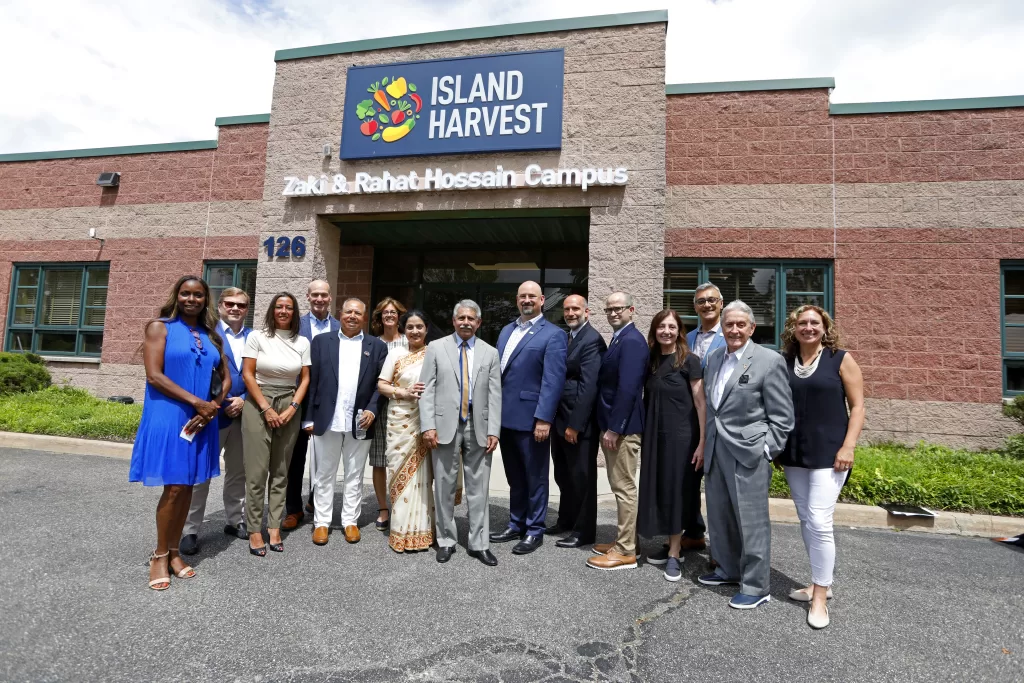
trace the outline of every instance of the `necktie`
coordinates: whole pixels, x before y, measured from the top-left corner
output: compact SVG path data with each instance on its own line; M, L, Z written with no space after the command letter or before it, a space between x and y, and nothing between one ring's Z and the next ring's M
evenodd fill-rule
M464 340L461 345L460 360L461 390L460 413L460 421L467 422L469 415L469 372L467 350L468 342Z

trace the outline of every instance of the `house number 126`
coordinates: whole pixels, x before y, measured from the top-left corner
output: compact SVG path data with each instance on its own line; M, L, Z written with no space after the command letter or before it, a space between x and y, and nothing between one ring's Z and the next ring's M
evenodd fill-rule
M264 241L263 245L266 249L268 259L290 257L301 258L305 256L306 248L305 236L298 236L291 238L284 236L275 238L271 236Z

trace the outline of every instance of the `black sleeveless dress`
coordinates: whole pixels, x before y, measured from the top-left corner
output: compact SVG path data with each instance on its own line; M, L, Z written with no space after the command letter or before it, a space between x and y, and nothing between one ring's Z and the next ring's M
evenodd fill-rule
M812 469L832 468L838 451L845 440L849 418L845 392L839 370L846 351L842 350L823 349L817 368L809 378L799 378L794 369L796 358L788 360L789 379L793 397L795 426L778 461L783 465Z

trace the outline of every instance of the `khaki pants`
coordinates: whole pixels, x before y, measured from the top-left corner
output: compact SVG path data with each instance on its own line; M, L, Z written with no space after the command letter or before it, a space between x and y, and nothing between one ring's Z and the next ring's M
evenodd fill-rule
M617 528L618 532L614 552L628 556L636 556L636 526L638 501L638 491L635 478L641 441L641 434L623 435L617 450L608 450L602 446L606 464L608 480L617 503Z
M288 477L288 466L301 424L301 417L297 412L286 425L277 429L272 429L267 426L254 399L250 396L245 402L241 416L244 468L246 479L245 513L249 533L255 533L262 528L265 495L267 500L268 515L267 528L280 528L284 511ZM294 388L264 386L260 388L264 397L277 413L281 413L288 407L294 394Z
M227 525L234 527L243 521L243 513L246 490L246 483L244 471L242 449L241 420L236 418L230 422L228 427L219 430L219 438L224 461L223 501ZM207 481L194 485L190 508L183 531L183 535L193 534L198 535L205 517L205 513L211 480Z

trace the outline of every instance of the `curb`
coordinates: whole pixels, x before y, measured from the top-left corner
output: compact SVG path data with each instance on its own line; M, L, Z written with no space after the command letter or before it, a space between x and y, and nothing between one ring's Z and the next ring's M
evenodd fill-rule
M833 523L838 526L873 529L885 529L965 536L998 537L1024 534L1024 518L940 511L935 519L894 517L881 507L843 503L837 503ZM103 456L130 460L133 444L74 438L18 433L0 432L0 447L45 451L63 454ZM768 500L771 521L778 523L799 524L793 500L772 498ZM613 494L598 495L598 504L602 507L614 507L615 501ZM508 498L508 488L492 488L490 492L493 497ZM552 493L551 500L557 500L559 495Z

